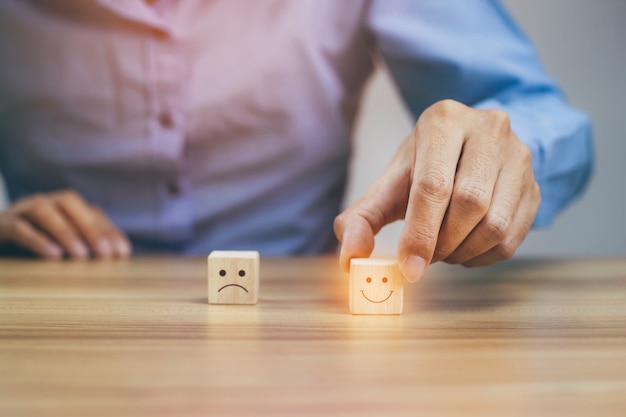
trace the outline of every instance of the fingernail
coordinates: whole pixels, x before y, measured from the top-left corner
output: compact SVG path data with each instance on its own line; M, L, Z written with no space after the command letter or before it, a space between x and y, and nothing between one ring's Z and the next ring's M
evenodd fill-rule
M56 245L52 244L47 244L44 249L45 255L47 257L56 258L60 258L63 254L63 252L61 248Z
M73 255L80 258L85 258L88 256L89 252L87 248L83 242L79 240L75 240L71 245L71 250Z
M420 279L424 272L426 268L426 261L422 258L417 256L411 255L404 262L401 267L402 272L407 280L410 282L415 282Z
M124 240L120 239L119 238L116 242L116 250L119 255L125 256L129 256L131 251L131 249L129 243Z
M112 248L110 243L107 239L103 238L102 238L98 240L97 245L97 251L99 256L104 257L110 257L112 252Z

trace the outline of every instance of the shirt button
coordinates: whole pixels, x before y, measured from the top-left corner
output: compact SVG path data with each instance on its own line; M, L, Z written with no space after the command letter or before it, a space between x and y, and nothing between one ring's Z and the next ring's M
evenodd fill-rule
M181 193L181 189L178 183L176 182L169 182L166 187L167 189L168 194L172 196L179 196Z
M168 33L166 31L162 29L155 28L151 30L151 32L153 37L158 40L161 41L167 40L169 37Z
M174 125L174 121L172 116L171 113L167 112L162 112L158 117L158 121L161 126L166 129L171 129Z

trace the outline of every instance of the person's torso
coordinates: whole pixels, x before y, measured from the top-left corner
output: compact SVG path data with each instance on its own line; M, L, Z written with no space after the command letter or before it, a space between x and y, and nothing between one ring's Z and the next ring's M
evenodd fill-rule
M372 68L368 37L362 21L366 2L326 0L204 1L158 2L153 8L139 1L38 1L8 0L0 3L0 132L0 167L12 198L36 192L67 188L77 189L89 202L102 206L117 224L129 233L137 245L162 242L189 252L203 252L215 248L259 248L266 254L317 252L332 246L332 220L339 207L345 181L350 131L360 91Z

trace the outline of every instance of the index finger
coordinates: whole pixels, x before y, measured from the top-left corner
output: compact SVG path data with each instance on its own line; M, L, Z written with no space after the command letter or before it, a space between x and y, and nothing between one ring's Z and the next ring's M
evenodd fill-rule
M443 220L448 208L453 189L456 169L463 148L464 134L460 123L456 123L457 117L452 117L450 109L441 109L427 110L420 118L414 132L415 148L415 161L404 225L398 247L398 255L402 272L407 280L416 281L421 277L432 259Z

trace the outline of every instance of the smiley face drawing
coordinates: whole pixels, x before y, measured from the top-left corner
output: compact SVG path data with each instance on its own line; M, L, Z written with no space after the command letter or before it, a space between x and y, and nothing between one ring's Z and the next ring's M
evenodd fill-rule
M357 258L351 260L350 271L350 312L355 315L362 314L401 314L403 303L403 279L395 260L383 259Z
M364 298L369 301L373 303L381 303L386 301L392 296L394 291L393 290L389 290L389 295L387 295L384 299L380 300L373 300L368 297L365 293L365 290L362 289L361 292ZM385 276L381 278L381 282L384 284L388 283L388 278ZM368 284L372 283L372 278L368 276L365 280Z
M259 271L260 257L258 252L254 251L213 251L208 257L208 298L209 304L254 304L258 303Z

